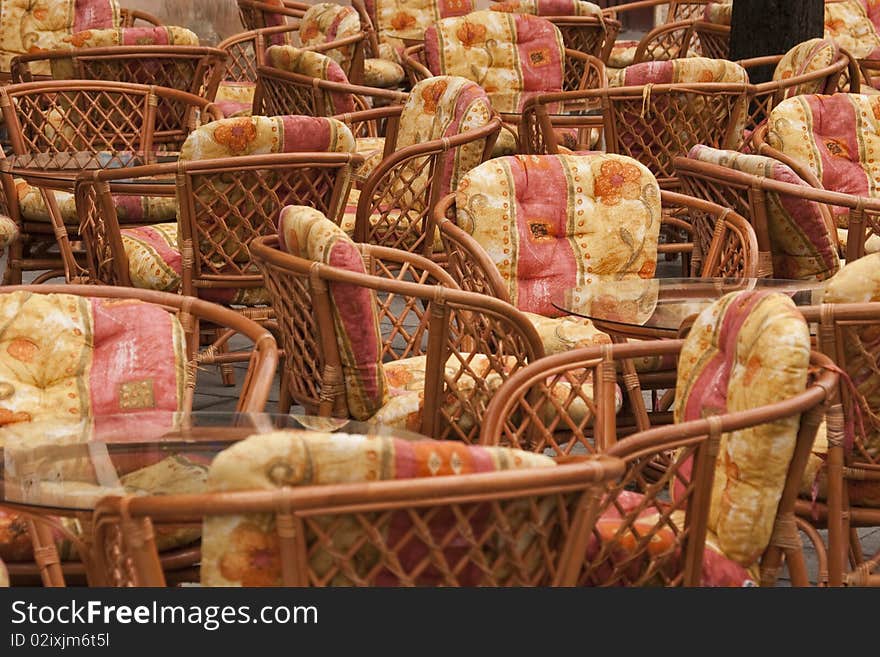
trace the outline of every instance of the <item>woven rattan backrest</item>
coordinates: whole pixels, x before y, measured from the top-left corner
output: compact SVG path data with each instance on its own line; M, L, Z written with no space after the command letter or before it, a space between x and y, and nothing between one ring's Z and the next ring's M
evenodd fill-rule
M234 35L225 40L218 45L218 49L223 50L227 55L225 70L221 80L237 82L257 82L257 67L266 63L265 51L273 42L273 37L280 35L285 36L298 28L288 26L280 26L275 28L256 29Z
M312 116L328 116L332 114L324 92L313 84L314 79L307 76L291 73L269 66L258 66L257 71L257 91L255 97L255 110L266 115L297 114Z
M736 279L753 278L757 276L759 263L757 239L754 229L740 215L731 213L722 218L716 220L712 237L706 254L706 260L702 267L701 275L705 278L719 278Z

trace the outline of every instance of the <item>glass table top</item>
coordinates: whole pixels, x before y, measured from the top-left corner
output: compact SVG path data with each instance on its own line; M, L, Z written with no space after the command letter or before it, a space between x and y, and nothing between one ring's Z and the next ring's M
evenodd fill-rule
M198 493L204 490L207 469L219 453L234 443L250 436L281 430L385 436L410 440L427 439L422 435L381 425L340 419L291 414L244 414L205 412L182 413L151 411L147 412L80 418L59 417L0 427L0 502L72 512L91 510L99 499L107 495L142 494Z
M737 279L661 278L663 279L605 280L595 281L585 286L563 290L551 298L551 305L562 312L587 318L613 328L615 324L622 328L633 327L645 328L676 335L683 324L697 315L714 301L731 292L750 290L763 290L788 294L797 306L808 306L818 302L825 283L816 281L800 281L773 279Z

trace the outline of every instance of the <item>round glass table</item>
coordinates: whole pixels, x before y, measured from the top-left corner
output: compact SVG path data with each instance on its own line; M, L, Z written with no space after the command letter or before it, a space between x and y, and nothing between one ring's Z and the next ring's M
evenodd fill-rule
M65 586L65 572L57 545L75 548L89 581L98 581L94 564L92 513L98 500L108 495L195 494L206 490L208 470L215 457L229 446L248 437L283 430L297 430L314 434L339 433L391 437L409 440L428 439L422 435L381 425L340 419L292 414L245 414L206 412L181 413L153 411L82 418L56 417L0 427L0 508L25 518L44 586ZM188 545L173 557L175 563L190 566L199 560L198 545Z
M749 290L759 290L788 294L797 306L808 306L819 302L824 283L817 281L802 281L771 279L736 279L662 278L661 279L609 280L594 281L588 285L562 290L551 299L551 303L558 311L592 320L597 328L619 338L655 339L676 337L686 330L701 311L713 302L728 293Z

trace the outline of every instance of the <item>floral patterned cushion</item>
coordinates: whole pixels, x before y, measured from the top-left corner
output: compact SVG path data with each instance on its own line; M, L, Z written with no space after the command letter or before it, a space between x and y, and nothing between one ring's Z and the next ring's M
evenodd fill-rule
M836 94L832 96L817 95L797 96L785 100L773 109L768 120L767 143L799 163L814 174L826 189L861 196L880 197L880 164L874 155L880 147L880 97L850 94ZM839 228L847 228L848 211L844 208L833 208Z
M330 283L329 288L339 353L343 372L349 413L353 419L366 420L373 416L384 404L387 399L386 383L381 362L381 342L374 294L366 288L340 283ZM303 258L362 274L366 271L360 252L343 230L315 209L302 206L288 206L282 210L279 221L279 238L282 249Z
M20 233L18 225L9 217L5 215L0 215L0 250L3 250L7 248L18 239Z
M461 16L476 10L474 0L366 0L365 4L369 13L374 19L375 27L381 40L396 46L403 44L394 37L407 36L420 39L426 28L441 19L454 16ZM393 37L386 34L389 32L393 33Z
M252 82L234 81L220 81L214 103L223 113L226 118L232 117L251 116L253 101L256 85Z
M748 73L736 63L726 60L697 57L690 57L665 61L655 61L645 62L626 67L609 78L609 86L616 87L652 84L665 84L695 82L748 84Z
M842 48L858 59L867 58L876 58L880 52L880 37L874 24L869 17L862 0L841 0L836 2L826 2L824 10L824 29L825 37L834 41Z
M307 10L300 21L299 35L301 43L305 47L321 45L356 35L361 31L361 23L357 12L353 7L331 3L317 3ZM350 66L352 57L354 53L354 45L350 45L323 52L347 70Z
M12 1L0 2L0 71L9 72L12 57L42 50L52 50L60 47L67 36L85 30L117 27L120 23L120 11L116 0L37 0L32 2ZM50 75L50 69L46 62L36 62L31 70L34 75Z
M150 45L163 46L173 45L184 46L200 46L198 35L185 28L176 26L158 26L156 27L141 27L94 29L77 32L65 37L59 45L59 49L72 50L104 47L127 46L146 46ZM76 77L73 60L67 59L53 59L50 64L52 75L55 79L71 79ZM150 79L143 79L136 82L150 84Z
M555 467L555 462L548 457L506 448L469 446L453 441L410 441L389 437L296 431L285 431L250 437L219 454L211 466L208 476L209 489L220 492L247 490L273 490L285 487L352 483L440 476L452 476L536 467ZM273 516L264 514L208 516L203 525L201 584L207 586L276 586L281 584L280 548ZM366 549L356 546L366 530L354 517L338 516L315 520L323 527L330 544L308 552L308 568L331 585L352 585L373 569L379 558L368 542ZM400 538L414 529L407 511L398 511L389 526L387 540L390 545L399 545ZM402 564L408 571L423 557L426 546L422 540L412 540L409 547L397 551ZM450 519L440 513L428 522L427 531L434 536L442 536L450 530ZM335 569L336 560L327 550L357 553L351 561L355 570ZM443 575L430 566L421 572L419 579L422 584L441 584ZM458 573L458 579L478 584L483 576L475 568L473 572ZM400 584L398 577L389 571L381 574L378 580L384 585ZM476 535L482 535L486 521L475 515L472 524ZM446 548L451 560L463 548L454 545ZM306 540L313 544L316 538L313 529L307 529ZM498 567L488 553L488 563ZM518 531L518 540L529 540ZM492 544L484 548L491 553Z
M718 25L731 25L733 3L732 2L711 2L707 4L703 12L702 20Z
M720 414L746 410L792 397L806 390L811 338L807 324L789 297L774 293L749 291L728 294L710 306L698 316L680 354L674 410L675 422L682 422ZM727 557L747 568L756 562L769 542L779 502L793 453L800 422L798 415L755 427L723 435L716 464L709 518L709 529L717 535L720 548ZM681 483L674 485L673 496L681 493Z
M177 410L181 407L186 380L186 357L184 333L176 317L157 306L133 300L85 298L71 295L12 292L0 295L0 316L3 328L0 332L0 423L27 421L42 415L61 414L71 417L127 412L145 409Z
M876 30L880 30L880 3L876 0L859 0L869 18L874 25Z
M169 221L175 221L177 214L177 202L175 198L132 195L114 195L117 214L120 223L147 223ZM18 179L15 183L22 219L27 222L50 223L51 219L40 189ZM63 221L67 225L78 226L80 221L76 208L74 194L55 190L53 193Z
M562 91L565 60L563 42L559 30L551 23L535 16L488 11L478 11L463 17L445 19L428 28L425 33L425 51L428 67L434 74L455 75L465 77L476 82L488 93L522 91Z
M525 313L528 318L537 331L547 355L566 352L573 349L611 343L610 337L596 328L590 320L583 318L569 316L552 318L532 313Z
M796 46L787 52L777 65L773 77L773 81L783 81L793 77L805 75L828 67L840 57L840 50L837 44L830 39L816 39L809 40ZM824 78L820 78L785 90L785 97L821 93L835 93L834 89L827 88L828 80Z
M464 176L456 191L457 224L481 244L495 264L507 286L512 303L522 310L549 317L560 316L553 305L554 295L562 290L581 287L587 295L591 283L607 279L618 280L652 278L655 272L661 211L659 188L653 175L644 166L628 157L609 154L586 155L512 156L491 160L477 167Z
M321 53L299 49L292 46L282 45L274 45L267 50L267 60L269 65L288 72L328 81L348 84L348 79L341 67L331 58ZM324 97L328 112L335 115L353 112L356 108L354 98L351 94L339 92L326 92Z
M490 10L511 13L520 13L541 16L601 16L602 10L599 6L591 2L586 2L582 0L513 0L509 1L491 3Z
M393 88L403 83L406 76L404 68L398 62L380 58L366 58L364 61L364 69L363 76L365 85L373 87L388 88Z
M824 280L836 273L841 267L834 237L818 204L808 200L767 191L767 212L775 278L805 280L809 279ZM778 181L809 188L790 167L772 158L714 149L698 145L691 150L688 157L695 160L706 162Z
M610 78L620 70L633 64L638 46L640 42L633 40L621 40L615 42L608 60L608 73Z

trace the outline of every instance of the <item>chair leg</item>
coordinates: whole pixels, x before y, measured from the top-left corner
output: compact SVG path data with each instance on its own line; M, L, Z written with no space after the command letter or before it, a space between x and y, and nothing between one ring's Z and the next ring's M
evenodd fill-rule
M220 365L220 372L223 385L230 387L235 386L235 373L232 364L228 363L224 363ZM229 353L230 350L228 341L225 341L220 344L219 353ZM216 334L216 338L218 342L224 333L224 329L217 329Z
M290 393L285 370L282 365L281 373L279 394L278 411L281 414L285 414L289 413L293 401Z

